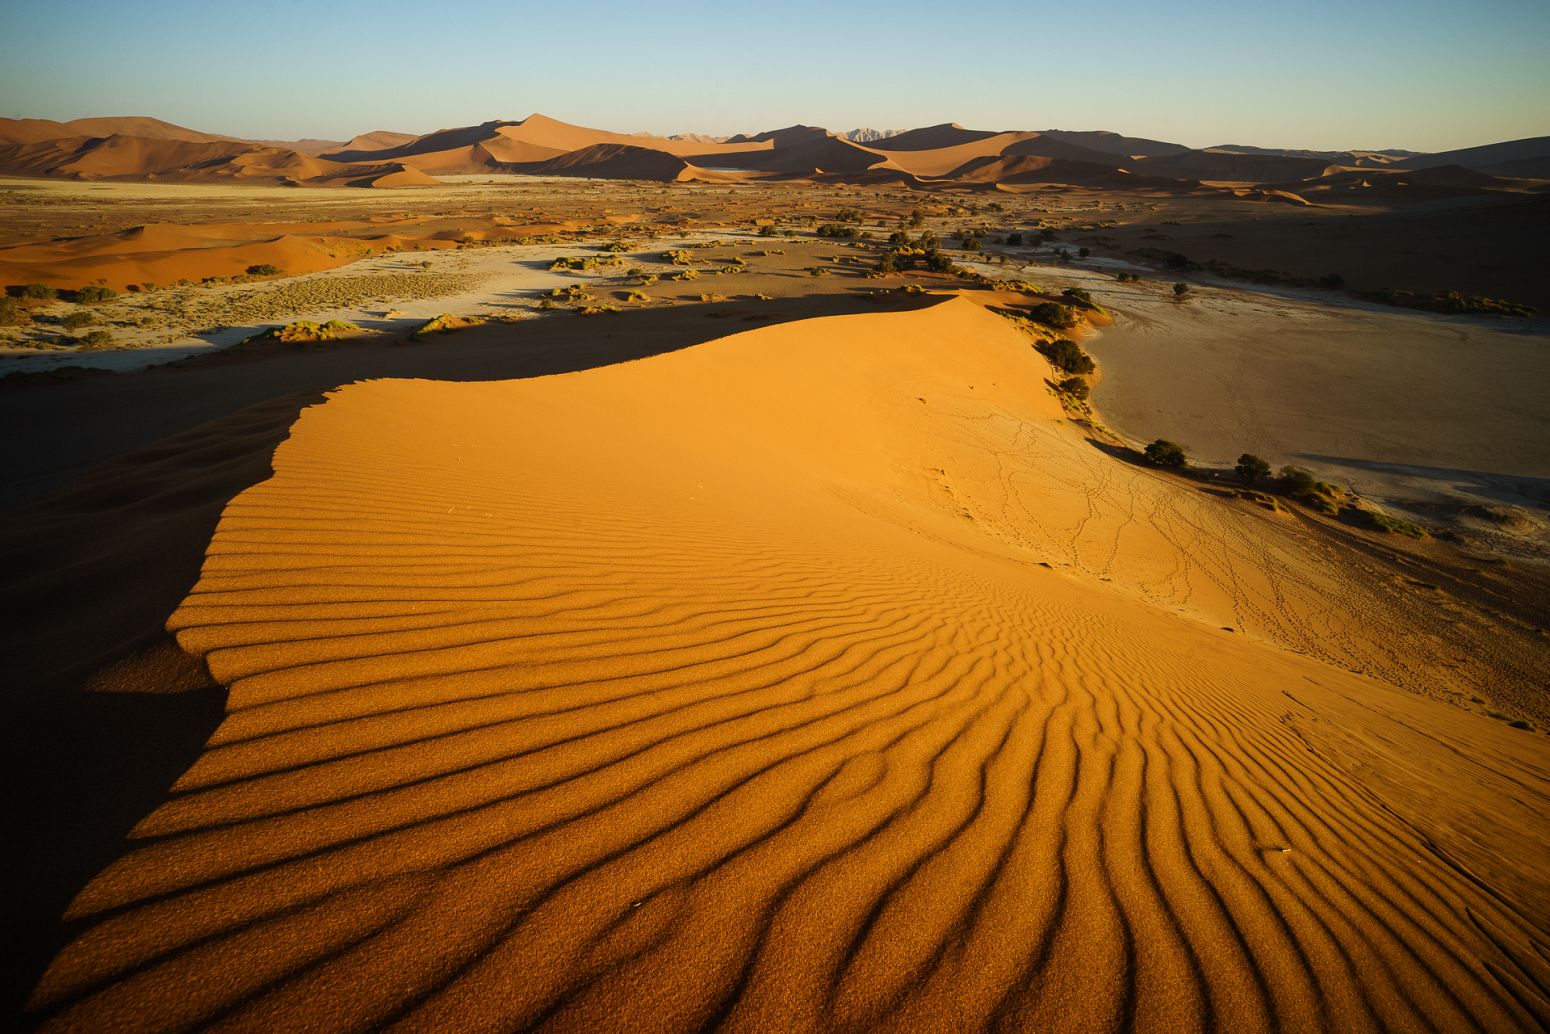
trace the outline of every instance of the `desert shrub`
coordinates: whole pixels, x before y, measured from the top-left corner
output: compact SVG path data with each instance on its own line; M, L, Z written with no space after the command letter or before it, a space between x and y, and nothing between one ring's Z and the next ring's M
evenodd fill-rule
M817 236L827 238L855 238L858 234L857 227L836 223L825 223L816 227L815 232Z
M552 298L575 302L580 301L590 301L591 297L586 286L582 284L570 284L551 289L547 294Z
M815 267L807 267L806 272L813 277L824 277L830 275L830 270L826 267L813 266Z
M105 330L93 330L76 340L77 346L87 349L97 349L111 347L114 340L112 334Z
M1281 468L1278 478L1278 486L1282 492L1295 498L1316 495L1318 483L1311 472L1304 468L1288 465Z
M863 220L863 215L860 210L852 208L841 208L836 213L834 218L836 222L856 223L860 224Z
M15 299L7 295L0 295L0 325L12 325L21 322L20 308Z
M1090 292L1084 289L1068 287L1062 291L1062 297L1066 299L1068 303L1085 307L1091 307L1093 303Z
M689 251L684 249L671 249L662 253L661 260L677 265L687 265L691 264L693 257Z
M914 208L907 220L907 225L911 228L917 228L923 225L925 221L925 217L923 212L918 208Z
M1032 307L1029 313L1029 317L1036 322L1055 329L1067 329L1075 326L1078 321L1071 307L1060 303L1046 301L1039 303Z
M602 246L600 250L604 252L616 254L623 253L628 251L628 246L622 241L614 241Z
M770 224L766 224L759 227L758 232L758 236L763 237L772 237L776 235L775 227Z
M1176 443L1163 439L1157 439L1145 447L1143 451L1147 460L1157 466L1172 469L1181 469L1187 465L1187 457L1182 447Z
M1053 366L1070 374L1076 375L1089 374L1095 370L1095 364L1091 357L1086 353L1073 341L1063 338L1052 341L1038 343L1035 347Z
M706 303L711 303L726 300L723 295L713 292L702 292L699 296L700 301Z
M677 273L672 275L670 279L676 281L685 281L697 279L699 275L699 270L692 268L688 268L682 270Z
M1247 483L1252 485L1269 479L1271 472L1271 468L1268 462L1253 454L1243 453L1238 459L1235 469L1236 473Z
M636 290L631 290L626 295L626 300L632 302L644 302L648 300L648 296L643 292Z
M1414 523L1376 509L1352 508L1348 511L1360 526L1390 534L1399 534L1418 539L1428 538L1428 534L1425 529Z
M100 302L112 300L117 297L117 291L103 286L95 285L89 285L79 289L75 293L75 302L83 304Z
M1090 393L1090 386L1083 377L1073 376L1061 380L1056 386L1058 391L1079 400L1086 400Z
M255 276L278 276L283 272L280 268L274 265L266 263L249 265L245 271L248 275Z
M616 305L608 304L603 304L599 305L588 305L576 307L573 311L578 315L583 316L592 316L596 315L617 313L621 311Z
M972 251L977 251L981 250L981 244L978 238L970 236L962 238L960 246L963 250Z
M1176 298L1181 298L1189 292L1189 285L1185 283L1179 282L1173 284L1172 289L1173 293Z
M926 269L932 272L949 273L954 272L957 268L948 256L933 248L925 253L923 263Z
M27 300L44 301L50 301L56 299L58 294L57 290L51 286L38 283L24 285L20 291L20 297Z
M61 322L62 326L70 330L76 330L94 323L96 318L90 313L77 310L66 315Z

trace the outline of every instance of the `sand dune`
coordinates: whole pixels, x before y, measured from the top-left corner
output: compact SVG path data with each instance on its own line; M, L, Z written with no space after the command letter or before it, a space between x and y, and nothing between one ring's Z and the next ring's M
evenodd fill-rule
M168 625L230 690L227 716L201 757L70 910L84 932L61 952L34 995L50 1029L233 1027L361 1029L839 1029L1524 1029L1550 1021L1542 809L1550 788L1545 742L1382 683L1436 665L1435 643L1405 643L1412 601L1351 579L1280 518L1232 506L1092 448L1043 388L1049 371L1010 324L959 298L927 310L788 324L625 365L522 382L352 384L302 414L265 480L227 506L198 583Z
M614 179L652 180L667 182L736 182L739 178L736 173L711 172L693 165L678 156L653 148L620 144L605 143L582 148L559 156L536 167L532 172L544 175L574 175Z
M1197 150L1174 155L1146 158L1127 165L1131 171L1146 175L1214 181L1255 183L1292 181L1321 175L1330 167L1328 162L1319 158L1301 158L1262 154L1243 154Z

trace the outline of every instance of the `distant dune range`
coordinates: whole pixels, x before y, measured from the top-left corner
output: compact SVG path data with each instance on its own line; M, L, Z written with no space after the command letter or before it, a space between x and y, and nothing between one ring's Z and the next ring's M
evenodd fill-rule
M1474 193L1538 189L1550 175L1550 136L1429 155L1379 151L1303 152L1239 146L1199 149L1101 131L987 131L946 124L883 135L871 130L841 134L808 125L722 139L691 134L665 137L590 129L536 114L519 121L494 121L419 135L379 130L337 144L326 141L251 141L195 131L147 117L91 118L62 123L38 119L0 119L0 175L182 182L244 182L318 186L403 187L428 185L443 175L515 174L708 183L771 180L905 185L919 189L1019 190L1038 184L1213 192L1227 186L1273 186L1285 192L1319 191L1326 178L1361 169L1375 196L1403 185L1418 171L1444 167L1484 174L1490 178L1451 188ZM990 175L998 166L984 160L1026 157L1058 159L1040 178Z
M470 383L386 379L346 386L303 413L273 458L273 475L230 501L210 543L201 577L167 626L229 691L225 718L192 766L70 908L75 932L34 991L44 1029L398 1029L1411 1030L1520 1031L1550 1024L1550 896L1543 878L1550 757L1547 740L1393 687L1468 683L1483 650L1404 591L1358 574L1298 522L1235 506L1094 448L1044 389L1049 370L1007 322L958 297L927 309L790 323L635 362L532 380Z

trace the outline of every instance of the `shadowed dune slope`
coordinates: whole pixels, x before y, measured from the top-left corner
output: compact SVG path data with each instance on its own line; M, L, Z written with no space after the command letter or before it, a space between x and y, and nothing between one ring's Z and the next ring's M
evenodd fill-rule
M1526 1029L1549 1019L1543 811L1550 780L1545 742L1323 662L1382 665L1408 609L1363 595L1278 525L1111 458L1080 439L1043 387L1049 371L1010 325L961 298L925 310L792 323L621 366L513 383L381 381L348 386L299 417L267 480L232 500L211 542L201 579L168 625L230 690L228 714L202 755L70 910L83 929L42 978L33 1004L54 1029L183 1029L215 1022L242 1029L866 1029ZM1421 646L1388 667L1429 663Z

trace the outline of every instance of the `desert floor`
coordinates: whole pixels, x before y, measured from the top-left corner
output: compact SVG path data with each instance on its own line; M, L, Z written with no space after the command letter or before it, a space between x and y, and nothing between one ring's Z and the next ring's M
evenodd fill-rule
M1550 700L1549 584L1532 525L1469 532L1470 505L1544 518L1544 433L1531 408L1543 337L1470 322L1202 282L1180 303L1161 277L1120 284L1102 261L1066 264L1029 249L976 260L998 274L1090 289L1114 320L1080 332L1103 366L1092 414L1061 405L1026 334L991 309L1003 294L939 278L865 279L858 249L828 240L756 238L725 226L655 227L641 255L712 238L747 271L651 285L648 300L596 317L534 311L538 291L582 280L599 296L627 289L611 272L559 276L543 261L597 245L507 244L378 255L278 281L192 287L157 333L199 332L236 291L268 319L358 313L376 334L321 348L242 346L124 373L65 371L11 379L0 390L7 505L2 513L11 828L27 831L6 890L12 930L7 992L27 1024L50 1029L938 1029L1521 1030L1550 1024ZM1248 447L1451 519L1447 538L1386 537L1301 508L1273 511L1205 482L1146 467L1128 446L1160 433L1224 461ZM461 293L340 299L309 283L424 273L475 278ZM439 311L508 317L415 343L401 330ZM1448 348L1467 347L1476 379L1462 397ZM1500 474L1495 480L1417 473L1423 466ZM1317 380L1293 349L1349 379Z

